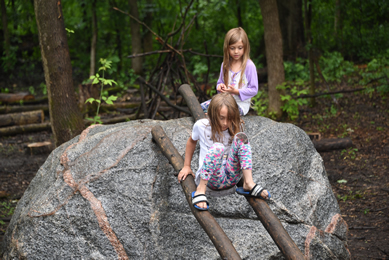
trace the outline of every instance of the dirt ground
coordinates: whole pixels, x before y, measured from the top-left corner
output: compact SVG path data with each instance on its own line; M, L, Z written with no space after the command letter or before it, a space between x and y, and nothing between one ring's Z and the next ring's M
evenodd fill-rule
M389 147L389 127L389 101L375 92L371 97L364 94L356 94L344 94L342 98L338 99L339 104L335 105L331 98L323 98L317 99L318 105L313 108L306 107L302 109L298 120L293 123L310 133L320 133L322 138L335 138L350 137L354 147L346 149L320 153L324 161L325 167L334 192L337 197L343 218L347 221L349 227L348 246L353 259L389 259L389 207L388 203L389 187L389 173L388 169ZM0 137L0 243L2 242L5 231L13 212L14 208L39 168L45 161L49 154L32 155L26 147L29 143L53 140L50 132L39 132L8 137Z

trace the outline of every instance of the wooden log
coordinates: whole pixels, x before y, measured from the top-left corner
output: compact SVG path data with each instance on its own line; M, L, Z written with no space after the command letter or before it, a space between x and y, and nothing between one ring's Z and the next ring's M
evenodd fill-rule
M0 114L14 113L18 113L23 112L37 110L43 110L45 113L49 111L48 105L44 104L40 105L36 105L10 106L1 106L0 109Z
M110 110L115 110L119 108L136 108L140 106L141 104L141 102L116 102L112 104L101 104L101 108L103 109Z
M305 258L300 250L289 235L277 217L272 211L264 200L257 198L249 197L245 196L247 200L254 210L259 219L272 238L275 243L287 260L304 260Z
M192 175L188 175L184 181L181 181L181 185L185 194L189 206L194 216L205 231L219 253L222 259L241 259L241 258L232 244L230 239L226 235L214 218L208 211L199 211L193 207L191 200L191 193L197 189ZM155 126L152 130L152 135L158 146L177 172L181 170L184 165L184 161L182 157L178 152L165 133L161 126Z
M345 149L353 146L352 141L350 138L335 138L333 139L323 139L316 141L314 139L313 143L315 147L318 152L323 152L332 150Z
M17 102L21 101L34 100L34 96L26 92L21 92L19 93L0 93L0 102L8 103Z
M0 128L0 136L7 136L19 134L24 133L34 132L45 131L51 131L51 124L48 122L49 123L33 124L24 125L7 127Z
M288 260L294 259L305 260L304 256L297 246L291 238L275 214L270 209L265 201L258 198L246 197L246 198L256 213L259 219L270 235L284 256ZM183 87L185 94L181 93L185 99L188 105L191 112L195 119L195 121L205 117L205 115L196 97L196 103L193 97L194 94L189 85L184 84L179 88ZM188 93L192 91L192 94Z
M25 125L30 124L43 123L44 119L44 115L43 110L38 110L34 111L31 111L19 113L13 113L2 115L0 115L0 127L18 125Z
M54 148L53 144L49 141L44 141L46 142L39 142L31 143L27 145L26 153L32 155L43 154L47 154L51 152Z
M205 114L203 111L197 98L194 94L191 88L188 84L184 84L180 86L178 90L184 98L191 112L191 113L195 120L196 121L202 118L205 118Z

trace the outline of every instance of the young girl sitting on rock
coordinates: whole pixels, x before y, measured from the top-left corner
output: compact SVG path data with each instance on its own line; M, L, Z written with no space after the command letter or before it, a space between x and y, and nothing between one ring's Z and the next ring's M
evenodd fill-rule
M211 101L208 108L208 118L198 120L194 125L191 136L188 140L186 145L184 166L178 176L178 181L184 180L188 174L194 175L191 169L191 160L198 141L200 141L200 146L199 167L195 177L197 188L192 194L192 203L195 208L199 210L208 210L209 206L205 193L208 186L211 190L222 190L234 187L240 180L243 175L243 187L238 187L236 191L238 194L257 197L264 199L270 198L270 193L254 182L252 176L252 163L251 148L246 134L242 132L243 128L240 117L239 107L230 93L221 93L214 96Z

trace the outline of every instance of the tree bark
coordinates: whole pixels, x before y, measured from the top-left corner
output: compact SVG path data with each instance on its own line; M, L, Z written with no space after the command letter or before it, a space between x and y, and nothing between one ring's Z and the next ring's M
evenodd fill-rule
M92 35L91 44L90 63L90 76L95 75L96 71L96 59L97 31L97 25L96 6L96 0L94 0L92 4Z
M8 27L7 14L5 0L0 0L1 9L2 19L3 34L4 40L4 47L5 55L8 57L10 54L10 41Z
M277 4L279 16L281 30L283 39L283 44L284 56L286 60L295 61L298 56L299 51L303 48L304 44L304 28L302 12L302 0L277 0Z
M55 0L46 1L42 0L34 0L34 6L40 43L43 66L48 93L49 103L50 118L52 130L54 135L55 145L58 146L79 134L84 128L82 117L77 105L72 76L72 70L65 27L62 12L61 1Z
M238 26L241 27L245 27L243 26L242 15L241 0L235 0L236 11L237 13Z
M137 22L130 18L131 38L132 50L132 54L135 54L142 53L142 44L140 30L140 26ZM142 74L142 57L132 58L132 69L134 70L135 74L140 75ZM137 2L136 0L129 0L130 14L136 18L139 19L139 15L138 11Z
M305 29L308 46L308 58L309 62L310 80L310 85L309 92L311 96L315 95L315 84L314 65L313 48L312 44L311 29L311 23L312 11L311 4L312 4L310 0L304 0L304 11ZM316 102L314 97L311 97L310 100L310 104L312 107L315 106Z
M342 55L343 53L343 46L342 41L343 43L342 32L342 25L341 6L341 0L336 0L335 5L334 25L334 36L336 41L337 47L337 49L341 51Z
M145 29L146 31L144 34L143 42L143 46L144 52L149 52L153 51L153 36L151 32L149 30ZM150 28L152 27L153 15L152 8L154 5L152 0L147 0L147 5L145 17L145 24Z
M282 116L282 112L281 108L282 104L281 97L282 91L276 89L277 86L283 83L285 79L283 61L283 54L282 37L279 22L277 4L276 0L259 0L261 11L263 18L265 43L266 49L266 56L268 72L269 103L269 114L274 116L278 119Z

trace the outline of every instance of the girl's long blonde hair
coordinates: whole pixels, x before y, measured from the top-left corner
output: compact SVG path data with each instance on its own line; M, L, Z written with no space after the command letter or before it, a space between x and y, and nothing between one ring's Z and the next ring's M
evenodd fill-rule
M249 53L250 55L250 46L247 34L246 33L243 28L239 27L238 28L234 28L228 31L226 35L224 40L223 51L224 55L223 60L223 77L224 83L227 87L229 84L229 78L230 62L231 58L229 52L229 46L233 44L234 44L240 40L242 41L244 47L244 51L242 63L241 76L238 84L238 88L241 88L242 83L243 75L244 74L247 62L250 58Z
M209 120L211 127L211 132L212 134L211 139L215 142L222 142L223 135L222 134L222 127L220 124L220 110L225 106L228 111L228 119L232 125L228 129L230 136L233 137L238 133L243 131L243 127L242 122L240 117L239 108L235 100L231 94L224 92L226 93L220 93L214 96L211 101L208 110L208 114Z

